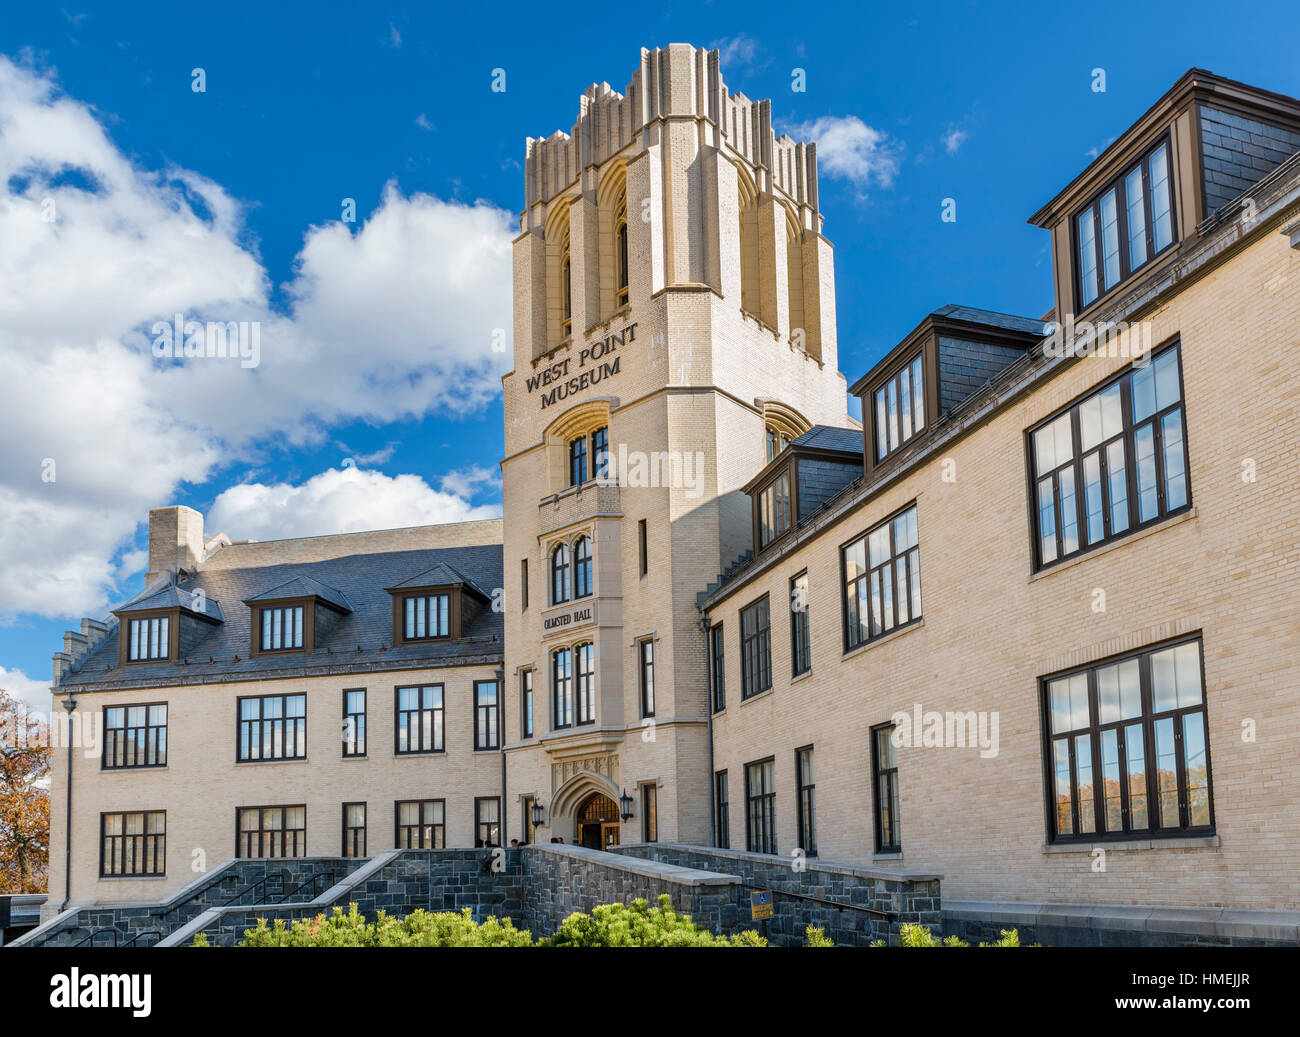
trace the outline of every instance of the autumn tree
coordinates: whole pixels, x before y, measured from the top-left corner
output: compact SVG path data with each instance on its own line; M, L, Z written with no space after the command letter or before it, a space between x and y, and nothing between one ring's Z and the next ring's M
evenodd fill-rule
M0 893L38 893L47 890L50 815L48 781L50 762L49 731L47 722L28 708L26 704L0 689Z

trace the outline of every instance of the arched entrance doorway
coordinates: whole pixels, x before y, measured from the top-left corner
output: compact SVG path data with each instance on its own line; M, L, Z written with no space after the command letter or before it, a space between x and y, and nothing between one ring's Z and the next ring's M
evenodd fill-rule
M576 814L576 842L583 846L593 849L606 849L619 844L620 823L617 804L609 797L601 793L594 793L583 802Z

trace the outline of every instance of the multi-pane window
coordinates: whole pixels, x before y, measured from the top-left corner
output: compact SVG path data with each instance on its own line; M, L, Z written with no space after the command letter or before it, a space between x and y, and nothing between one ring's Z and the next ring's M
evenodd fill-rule
M475 847L496 846L501 845L500 826L500 799L495 797L475 797Z
M532 668L520 671L521 717L521 738L533 738L534 730L534 690L533 686L534 678Z
M922 357L918 355L874 392L873 438L877 462L923 431L925 426L924 384Z
M345 803L342 808L343 812L343 831L342 856L358 858L366 856L366 803Z
M791 525L790 478L788 469L783 472L759 494L759 549L764 548L789 530Z
M366 689L345 689L343 693L343 710L342 755L346 757L366 756Z
M716 713L722 710L726 707L725 681L725 644L722 624L716 624L709 630L713 693L713 708Z
M1044 681L1044 714L1050 748L1049 775L1052 790L1051 835L1054 840L1121 838L1134 834L1161 835L1213 830L1210 769L1199 638L1142 652Z
M919 565L919 538L916 506L912 505L842 548L842 562L845 581L845 652L922 617Z
M395 802L396 822L396 849L439 849L445 847L445 801L440 799L400 801Z
M641 786L642 830L642 838L644 842L656 842L658 833L657 824L657 786L651 782Z
M304 607L300 605L295 606L265 607L260 609L261 636L260 641L260 650L264 652L297 650L303 648L304 642L303 629Z
M716 772L714 779L715 813L715 845L720 848L729 848L729 813L728 772L725 770Z
M444 751L444 685L422 686L400 687L396 689L396 750L397 754L440 752Z
M561 543L554 548L551 557L551 604L560 604L569 600L570 594L570 552L567 544Z
M646 638L637 642L638 663L641 706L641 717L646 718L655 716L654 642L652 638Z
M559 729L571 726L573 722L573 691L572 650L568 648L559 648L552 653L552 688L553 728Z
M742 699L746 699L770 689L772 685L770 653L770 619L769 599L766 595L740 612L740 638L742 673Z
M627 305L629 299L629 271L628 226L627 222L626 199L624 198L616 216L616 234L617 270L616 301L619 306Z
M102 756L102 769L112 769L163 766L167 763L167 703L106 707L104 711L104 740Z
M306 758L306 695L300 694L238 698L239 731L238 736L238 758L239 762Z
M875 831L876 851L880 853L901 852L901 841L899 825L899 797L896 749L893 738L895 727L891 724L874 727L871 732L872 744L873 795L875 806Z
M798 676L810 670L810 633L808 609L808 574L804 572L793 578L790 583L791 648L792 662L792 676Z
M570 486L580 486L588 480L587 467L588 453L586 435L571 440L569 444L569 462Z
M534 795L526 795L521 798L521 830L524 836L520 839L521 844L533 844L536 840L536 826L533 820L533 807L535 800Z
M128 661L136 661L163 660L169 658L169 635L170 621L168 616L128 620Z
M475 737L474 746L475 750L496 749L500 747L499 729L499 686L495 680L475 682Z
M237 809L237 843L236 856L244 858L306 857L306 805L286 806L241 807Z
M404 640L428 640L448 637L450 632L449 614L450 595L446 593L408 596L404 598Z
M769 424L765 429L765 459L769 462L775 459L791 443L791 437L785 432Z
M1034 485L1032 506L1035 517L1037 564L1041 567L1090 548L1191 506L1178 346L1172 346L1142 366L1126 372L1032 432L1030 439Z
M809 746L796 750L796 758L797 816L799 845L807 856L817 856L816 830L815 785L813 747Z
M747 850L751 852L777 853L777 843L775 818L774 759L769 759L745 765L746 829Z
M575 543L573 565L574 599L590 596L593 592L592 545L590 538L586 536L580 536Z
M1172 244L1175 238L1167 143L1161 143L1125 172L1105 191L1074 218L1078 266L1077 275L1080 307L1086 307Z
M166 845L166 815L164 811L101 813L101 850L100 877L121 877L165 874Z
M594 479L605 480L609 478L609 435L607 427L600 427L592 433L592 472Z
M580 725L595 722L595 690L594 645L589 642L577 646L574 650L576 665L576 723Z

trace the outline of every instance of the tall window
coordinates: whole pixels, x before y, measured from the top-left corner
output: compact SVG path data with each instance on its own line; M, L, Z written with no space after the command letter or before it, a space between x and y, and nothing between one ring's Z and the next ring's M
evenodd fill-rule
M924 386L922 357L918 355L874 392L874 414L873 437L877 462L923 431L925 426Z
M559 648L552 653L552 687L553 727L557 729L569 727L573 722L573 694L572 651L568 648Z
M166 811L101 813L101 844L100 877L121 877L165 874L166 846Z
M711 657L713 692L713 708L716 713L726 708L725 681L725 644L722 624L716 624L709 631Z
M792 676L798 676L810 670L810 631L808 609L808 574L804 572L793 578L790 583L791 648L792 660Z
M342 805L343 815L343 832L342 857L366 857L366 803L346 803Z
M486 750L500 748L499 727L499 687L496 681L475 681L475 750Z
M919 566L919 541L916 505L912 506L841 548L845 586L844 611L845 621L845 652L922 617Z
M576 646L574 652L576 657L577 699L577 712L576 721L578 725L594 723L595 719L595 685L594 662L594 645L590 642Z
M1049 774L1052 789L1051 836L1054 841L1210 832L1213 828L1210 767L1199 638L1136 653L1044 681L1044 722L1050 747Z
M774 759L769 759L745 765L746 823L747 850L751 852L777 853L775 814Z
M528 607L528 559L521 559L520 585L521 597L521 610L526 611Z
M775 426L767 425L765 429L765 458L767 462L774 460L791 442L789 435Z
M587 440L585 435L571 440L569 444L569 460L570 486L579 486L587 482Z
M639 572L640 576L646 576L648 572L648 543L647 520L642 518L638 523L638 546Z
M306 838L305 805L285 806L237 807L237 843L236 856L244 858L306 857Z
M104 708L104 741L102 755L102 769L113 769L164 766L167 762L167 703L146 704Z
M789 530L791 523L790 490L790 478L788 468L759 493L759 549L764 548Z
M641 698L641 717L646 718L655 716L654 642L652 638L646 638L637 642L639 678Z
M617 260L616 302L621 307L629 302L629 272L628 233L626 198L621 201L616 218L616 229L615 233Z
M264 607L260 609L261 634L260 647L261 652L286 651L303 649L303 631L304 606L298 606Z
M567 231L563 243L561 261L561 299L562 315L561 330L563 338L571 338L572 330L572 288L570 242Z
M799 844L807 856L817 856L814 761L812 745L796 750L797 817Z
M567 544L561 543L553 550L551 558L551 572L552 604L560 604L569 600L570 594L570 563L569 548Z
M590 596L593 592L593 576L591 539L586 536L580 536L574 544L573 574L574 594L575 599Z
M747 699L772 687L770 654L770 621L769 598L764 596L740 612L741 632L742 699Z
M890 724L872 728L873 797L875 805L875 829L876 851L882 853L900 852L898 771L895 746L893 741L894 725Z
M729 814L728 773L725 769L716 773L714 779L715 809L715 846L726 849L730 847L729 832Z
M531 668L520 671L521 717L521 737L526 738L534 737L534 701L533 672Z
M533 805L536 798L532 795L526 795L521 798L521 830L523 834L521 844L531 844L536 842L536 826L533 820Z
M299 694L238 698L239 727L238 738L238 758L239 762L306 758L306 695Z
M493 797L481 797L475 799L475 846L501 846L500 823L500 799Z
M366 689L348 689L343 691L343 723L342 756L347 757L356 757L365 756L367 751L366 734Z
M1143 366L1126 372L1032 432L1030 442L1035 482L1033 504L1037 533L1036 556L1040 568L1188 508L1191 502L1178 346L1172 346Z
M404 639L408 641L444 638L449 637L449 610L450 594L442 594L409 596L404 599Z
M592 469L594 478L604 480L609 479L609 436L607 427L602 427L595 430L592 434Z
M439 849L445 847L445 801L440 799L400 801L395 802L396 824L396 849Z
M1074 218L1078 264L1077 277L1080 307L1085 307L1174 243L1175 237L1167 144L1162 142L1123 174L1107 189Z
M400 687L396 689L396 754L440 752L444 751L444 685L428 685L424 686Z
M642 838L644 842L656 842L658 833L657 826L657 786L653 783L648 783L641 786L642 830Z
M128 620L128 660L135 661L163 660L169 658L169 627L170 621L168 616Z

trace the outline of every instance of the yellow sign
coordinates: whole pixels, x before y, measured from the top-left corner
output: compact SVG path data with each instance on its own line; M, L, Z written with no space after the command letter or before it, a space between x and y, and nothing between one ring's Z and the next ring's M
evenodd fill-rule
M756 891L751 893L751 916L752 920L766 919L772 917L774 912L773 893L769 891Z

